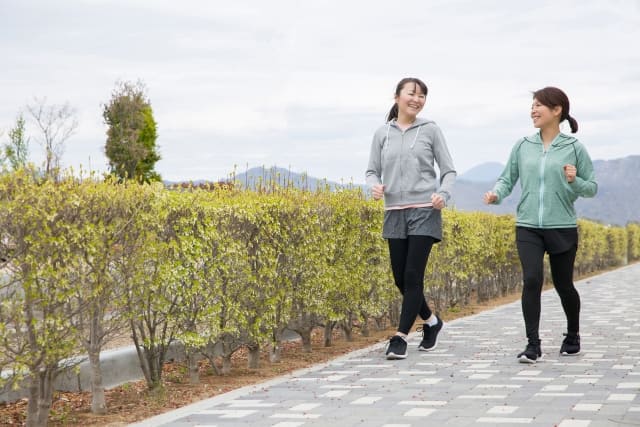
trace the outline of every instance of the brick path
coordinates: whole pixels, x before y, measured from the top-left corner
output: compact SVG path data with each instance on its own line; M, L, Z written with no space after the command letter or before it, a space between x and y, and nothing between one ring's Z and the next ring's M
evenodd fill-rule
M640 426L640 263L575 283L582 297L581 327L582 353L576 357L560 357L558 351L566 324L557 294L553 290L543 293L541 332L544 360L534 365L520 364L514 356L525 347L523 322L519 302L513 303L472 316L449 322L441 333L437 349L428 353L417 351L419 335L410 335L409 356L406 360L388 361L384 358L384 345L376 345L347 355L328 363L254 386L247 387L149 419L134 426L211 427L248 426L291 427L331 426L336 427L362 426L373 427L464 426L512 426L516 425L574 427Z

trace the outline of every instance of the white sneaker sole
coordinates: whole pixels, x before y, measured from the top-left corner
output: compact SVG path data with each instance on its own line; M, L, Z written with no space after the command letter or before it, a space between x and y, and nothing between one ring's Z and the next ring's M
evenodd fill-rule
M436 337L436 340L432 348L425 348L420 345L418 348L419 352L420 351L428 352L433 350L436 349L436 348L438 344L438 338L440 334L445 328L446 323L443 322L440 330L438 333L438 337Z
M400 354L400 355L393 353L389 353L386 355L386 359L389 360L395 360L406 359L408 354L403 354L405 355Z
M535 360L532 360L528 358L524 355L520 356L518 359L520 363L533 364L538 363L536 362L542 361L542 360L544 356L544 352L542 355Z
M535 360L530 359L523 355L519 357L519 361L520 363L533 364L537 363L537 359Z
M561 352L560 355L564 357L568 357L579 356L581 353L581 351L576 352L578 353L573 353Z

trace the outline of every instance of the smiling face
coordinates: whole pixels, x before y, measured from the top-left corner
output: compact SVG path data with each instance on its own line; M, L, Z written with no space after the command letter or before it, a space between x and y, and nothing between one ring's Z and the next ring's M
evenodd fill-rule
M413 120L423 108L426 100L426 94L424 93L419 85L413 82L407 82L402 88L399 94L395 96L395 102L397 103L398 107L399 118L403 117Z
M542 129L551 126L558 126L559 124L562 111L562 107L558 106L551 108L543 104L535 98L534 98L532 103L530 116L532 117L534 127Z

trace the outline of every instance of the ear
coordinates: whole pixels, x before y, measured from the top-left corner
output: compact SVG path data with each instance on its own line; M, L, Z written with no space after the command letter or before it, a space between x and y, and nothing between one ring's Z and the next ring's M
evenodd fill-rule
M557 117L561 117L562 111L562 107L560 106L556 106L551 110L553 115Z

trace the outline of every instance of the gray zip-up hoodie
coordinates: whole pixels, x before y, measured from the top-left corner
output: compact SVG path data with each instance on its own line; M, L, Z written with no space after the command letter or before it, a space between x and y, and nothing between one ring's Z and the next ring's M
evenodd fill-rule
M384 196L385 208L398 207L415 204L430 203L432 194L436 192L443 196L446 205L449 201L457 175L443 135L440 129L433 121L417 118L413 125L403 132L394 120L379 128L374 134L366 176L366 182L370 189L375 184L385 185ZM434 160L440 171L440 182L438 186Z

